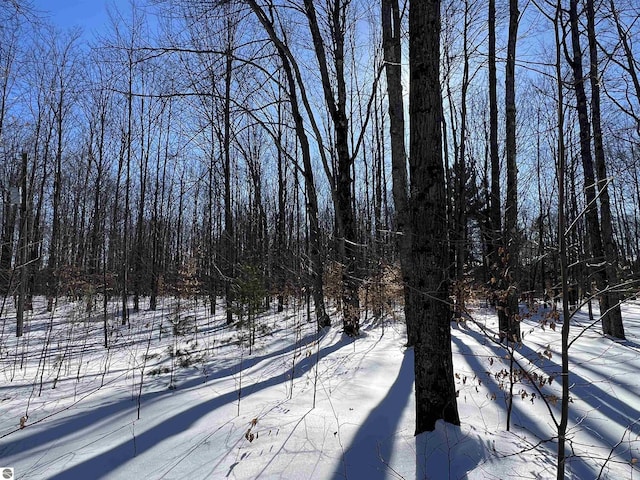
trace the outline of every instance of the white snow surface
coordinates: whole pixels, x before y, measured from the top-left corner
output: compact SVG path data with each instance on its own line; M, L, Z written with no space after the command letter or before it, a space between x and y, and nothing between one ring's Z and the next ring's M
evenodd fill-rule
M99 308L87 315L84 302L60 301L52 314L46 311L45 300L38 297L27 319L24 337L15 339L15 313L8 304L0 322L0 467L14 467L15 479L365 479L543 479L556 477L560 386L560 324L540 323L550 310L542 308L522 321L523 345L514 351L515 367L528 371L515 382L510 430L506 430L510 353L494 339L497 323L495 311L481 302L470 306L470 318L462 324L452 323L454 368L461 427L439 422L434 432L414 436L415 412L412 350L405 347L406 337L401 312L375 320L363 314L362 335L354 339L341 335L339 315L333 310L334 326L318 334L305 305L292 299L284 312L266 311L256 318L256 343L249 350L247 328L226 325L224 312L209 316L205 305L166 297L156 311L143 310L130 314L130 325L121 325L115 301L107 313L109 350L104 347L103 314ZM579 312L571 321L571 338L579 337L571 347L567 479L611 478L616 480L640 478L640 301L630 301L623 306L627 341L616 341L599 334L599 322L591 328L587 312Z

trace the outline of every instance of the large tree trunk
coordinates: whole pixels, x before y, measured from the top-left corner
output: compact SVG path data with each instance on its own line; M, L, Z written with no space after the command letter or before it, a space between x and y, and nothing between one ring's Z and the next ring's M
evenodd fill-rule
M411 265L411 234L409 229L408 210L408 185L406 160L404 108L402 85L401 50L401 21L398 0L382 0L382 21L384 54L389 110L392 171L392 191L394 200L396 216L395 220L398 237L399 256L403 281L408 345L414 345L415 339L416 318L411 297L410 279Z
M413 298L417 320L415 352L416 430L416 434L434 430L436 421L440 419L458 425L459 421L453 373L450 324L451 314L448 301L448 286L445 274L447 257L447 231L441 125L442 109L439 80L440 0L413 2L409 10L410 102L410 160L411 198L410 214L413 239L412 247L413 269L411 288L415 291Z

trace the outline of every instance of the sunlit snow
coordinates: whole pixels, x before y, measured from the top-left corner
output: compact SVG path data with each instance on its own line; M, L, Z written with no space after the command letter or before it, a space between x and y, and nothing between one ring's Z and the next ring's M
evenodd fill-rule
M556 427L551 413L559 420L560 327L539 324L545 308L523 321L524 344L514 352L517 363L529 374L516 382L510 432L506 430L506 398L509 388L509 356L504 347L495 342L496 313L481 301L471 306L471 318L463 324L452 324L454 363L461 428L439 423L434 432L414 437L413 351L404 347L405 333L400 310L377 321L363 315L363 334L354 340L339 333L339 316L333 311L334 327L318 334L305 305L292 299L284 313L266 312L256 317L256 344L249 355L246 328L227 327L224 312L211 317L203 304L166 298L158 310L131 313L130 326L121 326L115 301L107 311L109 349L104 348L103 311L85 312L85 302L60 301L53 314L46 312L44 299L37 298L22 339L15 339L15 313L8 304L1 320L0 467L13 467L17 479L366 479L457 479L556 478ZM632 301L623 306L627 342L615 341L598 334L598 325L582 333L589 320L585 311L572 319L572 335L584 333L571 347L571 393L567 473L569 478L639 478L640 447L640 303Z

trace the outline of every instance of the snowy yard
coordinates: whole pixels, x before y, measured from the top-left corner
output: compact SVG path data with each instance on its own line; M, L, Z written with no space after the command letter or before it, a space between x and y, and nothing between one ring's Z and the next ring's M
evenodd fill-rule
M248 330L226 326L224 313L209 317L204 306L167 298L156 312L144 310L131 315L130 327L122 325L112 310L107 317L110 348L104 349L103 316L98 312L87 315L84 302L60 304L53 314L46 312L44 299L38 298L26 323L25 335L17 341L14 335L15 314L11 310L1 319L0 370L0 467L13 467L17 479L226 479L458 479L555 478L555 427L551 414L558 416L560 328L540 325L540 313L523 321L524 344L513 357L527 374L516 374L511 431L505 431L510 362L506 349L493 341L497 320L492 310L479 304L472 307L472 320L453 327L453 352L461 428L440 424L435 432L414 437L413 352L404 348L405 336L401 317L365 322L362 335L354 341L340 333L336 313L333 328L318 335L314 323L307 322L307 306L292 301L284 313L267 312L256 319L256 343L249 354ZM640 478L640 315L640 302L628 302L623 309L628 340L620 343L599 335L596 328L584 332L571 348L571 389L568 476L575 479L604 478L625 479ZM582 311L572 321L573 337L590 321Z

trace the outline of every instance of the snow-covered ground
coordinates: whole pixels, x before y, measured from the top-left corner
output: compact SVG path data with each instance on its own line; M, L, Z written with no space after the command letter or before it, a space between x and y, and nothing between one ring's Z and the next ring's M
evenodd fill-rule
M523 321L524 345L514 352L514 369L528 372L516 376L510 432L506 430L510 356L492 337L497 321L493 310L479 304L471 308L472 319L453 327L454 365L462 427L439 423L435 432L414 437L413 352L404 348L405 336L400 313L380 321L365 320L362 335L355 340L340 335L337 314L333 329L317 334L313 322L308 322L306 306L292 301L284 313L265 312L256 319L256 344L249 349L247 328L226 327L224 315L208 316L205 306L166 298L158 310L131 314L130 326L122 326L114 304L107 317L109 349L104 348L103 316L99 311L86 315L84 302L60 303L53 314L46 312L43 299L37 299L22 339L15 339L15 313L9 309L0 320L0 467L13 467L16 479L336 479L475 479L556 478L556 428L552 414L559 421L560 327L539 325L546 309ZM640 321L640 302L630 301L623 309L628 340L622 343L600 336L596 328L583 332L582 326L590 323L585 312L572 319L572 335L583 333L571 348L571 393L567 472L569 478L640 479Z

